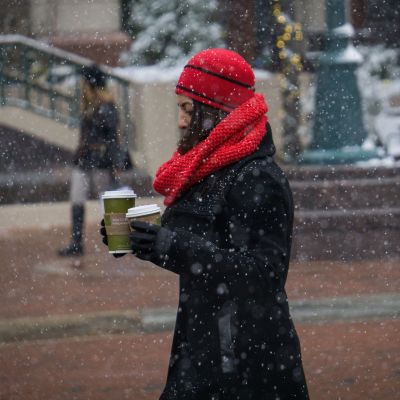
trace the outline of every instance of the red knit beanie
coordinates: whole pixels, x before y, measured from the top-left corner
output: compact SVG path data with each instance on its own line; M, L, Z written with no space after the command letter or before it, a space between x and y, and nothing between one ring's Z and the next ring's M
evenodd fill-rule
M202 103L230 112L237 107L254 96L255 77L251 67L240 55L232 51L224 49L215 48L201 51L191 58L181 74L176 87L176 93L187 96Z

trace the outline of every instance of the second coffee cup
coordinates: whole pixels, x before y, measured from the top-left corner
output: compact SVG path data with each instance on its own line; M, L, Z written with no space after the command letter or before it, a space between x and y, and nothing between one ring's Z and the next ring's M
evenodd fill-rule
M126 214L126 218L128 219L130 229L132 230L130 225L133 220L138 220L160 225L161 221L161 211L160 207L156 204L148 204L150 205L145 205L129 208Z

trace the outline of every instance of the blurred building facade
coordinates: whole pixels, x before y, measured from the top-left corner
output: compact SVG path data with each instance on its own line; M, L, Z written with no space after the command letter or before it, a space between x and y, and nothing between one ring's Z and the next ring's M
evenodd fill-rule
M301 24L304 37L301 49L303 53L318 51L324 48L324 43L326 27L326 0L247 0L236 2L229 0L220 0L222 12L221 17L226 28L226 35L228 46L244 55L251 62L268 69L277 69L276 63L268 64L271 60L263 60L263 55L269 55L268 47L272 52L276 43L277 29L277 23L275 11L277 7L288 21ZM343 0L347 11L347 19L355 29L355 41L364 44L384 44L391 47L400 47L400 0Z
M121 64L120 54L129 48L132 40L129 24L129 18L132 0L0 0L0 34L9 34L16 33L43 40L62 48L93 59L98 62L113 66ZM320 50L324 44L325 18L325 1L317 0L244 0L240 1L220 0L220 11L218 17L225 29L227 45L245 56L248 61L262 68L275 69L277 64L267 60L269 56L268 49L273 50L276 43L276 15L273 10L278 6L284 15L293 22L301 24L304 35L302 46L303 52ZM400 2L396 0L343 0L347 8L348 19L356 29L356 40L365 43L382 43L398 48L400 41Z
M120 54L129 48L132 39L121 29L122 23L121 0L116 0L0 0L0 34L20 34L47 42L65 50L71 51L100 63L115 66L120 65Z
M121 64L121 53L130 47L131 39L128 21L131 0L0 0L0 34L21 34L53 44L61 48L80 54L100 63L115 66ZM307 66L307 56L322 49L324 44L326 0L245 0L241 1L219 0L221 22L226 29L226 37L228 46L240 52L256 67L282 73L282 65L276 53L264 52L268 46L273 49L277 46L276 17L282 16L301 27L295 50L305 56L306 64L293 81L301 94L304 87L309 87L312 76L312 61ZM175 78L162 82L136 81L131 84L132 116L135 128L132 132L132 150L137 153L135 159L146 167L148 173L152 175L163 155L154 156L154 147L169 137L168 150L176 146L177 134L175 126L176 109L173 91ZM346 3L348 20L357 28L355 40L371 43L383 43L398 47L400 4L398 0L377 1L373 0L342 0ZM271 73L258 78L258 90L265 92L270 108L270 117L274 130L279 156L288 148L288 137L285 133L285 117L289 121L299 106L294 102L285 104L285 99L291 98L282 89L282 78L286 75ZM17 118L11 118L10 111L3 108L2 115L14 128ZM165 126L165 134L161 139L154 126ZM32 130L43 132L43 126L30 123ZM161 110L155 118L154 108ZM298 144L293 143L294 153ZM52 127L51 132L53 136L56 129ZM274 14L278 7L281 12ZM17 128L23 129L25 125Z

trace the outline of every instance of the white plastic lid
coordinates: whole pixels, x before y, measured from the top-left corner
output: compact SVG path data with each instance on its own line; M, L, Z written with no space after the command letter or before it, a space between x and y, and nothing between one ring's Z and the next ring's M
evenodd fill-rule
M113 191L107 191L102 194L102 199L124 198L136 198L137 196L133 190L117 190Z
M150 215L155 213L159 213L161 211L160 207L156 204L151 204L147 205L144 205L131 208L128 209L126 216L128 218L132 218L140 216Z

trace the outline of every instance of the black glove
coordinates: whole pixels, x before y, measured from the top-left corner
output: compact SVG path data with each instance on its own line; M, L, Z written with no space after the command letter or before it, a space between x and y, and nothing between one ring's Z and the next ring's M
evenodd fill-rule
M133 230L130 234L131 247L134 253L138 258L149 261L153 259L155 255L157 236L159 232L162 228L158 225L153 224L143 221L135 220L131 222L131 227Z
M108 241L107 234L106 232L104 219L102 219L100 224L101 226L99 232L102 237L102 241L107 247L108 245ZM113 255L115 258L119 258L125 255L125 253L113 253Z

